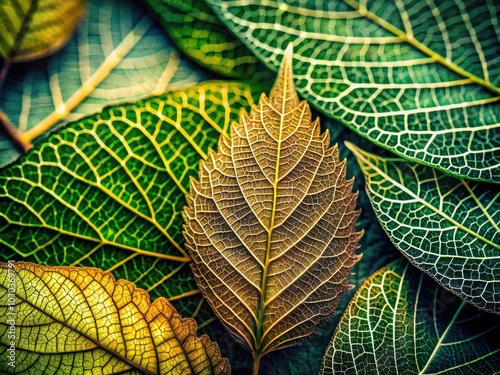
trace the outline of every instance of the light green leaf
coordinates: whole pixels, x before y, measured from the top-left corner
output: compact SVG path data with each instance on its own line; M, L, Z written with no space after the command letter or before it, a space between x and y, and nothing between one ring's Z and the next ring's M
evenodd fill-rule
M320 374L497 374L500 367L500 317L479 311L435 284L432 280L403 261L396 261L378 271L365 282L347 308L325 354Z
M201 1L189 0L145 0L153 12L157 14L159 21L178 46L185 54L198 63L215 72L233 78L259 80L259 81L274 80L274 74L265 67L246 46L231 34L212 12L208 6Z
M364 151L351 144L346 145L354 153L365 175L368 194L377 217L394 244L411 262L437 280L442 286L482 309L500 313L500 190L497 185L453 178L433 169L399 159L379 157Z
M263 2L259 0L233 1L207 0L214 11L235 35L251 49L268 66L277 71L285 48L292 41L294 45L294 72L297 88L301 95L326 114L342 122L373 142L406 158L434 167L451 174L472 179L500 182L500 76L499 2L468 0L443 1L439 3L417 0L406 2L376 0L367 3L353 0L333 0L325 2L303 1L291 4L283 1L271 0Z
M212 82L130 104L107 107L103 112L72 123L53 134L17 162L0 171L0 260L22 259L49 265L77 265L97 267L113 273L117 279L126 279L149 292L153 298L163 296L176 301L176 308L184 316L198 315L200 323L213 316L206 309L200 310L202 301L188 265L190 259L183 248L182 221L181 213L186 202L185 193L189 190L189 177L197 175L199 160L207 157L208 149L215 147L220 135L227 133L231 121L237 120L240 107L248 109L254 103L249 86L243 83Z
M180 88L207 78L206 74L199 70L195 71L192 64L179 54L172 43L167 38L163 29L153 19L140 2L112 0L103 1L91 0L86 15L80 23L74 36L62 50L46 59L29 64L17 65L12 66L0 93L1 108L8 118L18 131L21 143L28 145L36 138L63 121L74 121L84 116L100 111L104 106L145 97L149 95L158 95L173 87ZM10 160L0 154L0 161L4 164Z
M31 1L7 0L0 7L0 22L3 26L0 35L0 56L11 61L24 61L36 59L52 53L62 47L73 33L77 23L85 11L86 0L72 0L68 1L60 0Z

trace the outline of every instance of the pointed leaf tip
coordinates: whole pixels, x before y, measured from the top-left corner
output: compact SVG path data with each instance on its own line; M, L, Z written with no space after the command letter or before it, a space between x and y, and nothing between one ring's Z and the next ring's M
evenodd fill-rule
M290 102L290 105L296 107L299 103L299 99L295 87L293 79L293 44L290 42L283 55L282 63L275 82L270 94L270 101L275 108L282 108L284 102Z

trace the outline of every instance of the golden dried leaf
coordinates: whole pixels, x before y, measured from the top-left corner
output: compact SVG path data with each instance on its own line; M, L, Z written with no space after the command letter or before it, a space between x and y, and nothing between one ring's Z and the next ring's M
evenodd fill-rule
M112 274L93 268L42 266L30 263L19 262L14 264L0 263L0 352L5 353L11 344L8 338L11 323L15 322L15 369L5 360L0 366L1 373L21 372L71 374L89 373L96 374L226 374L230 372L228 360L221 357L218 346L205 335L196 337L196 324L194 320L182 318L165 298L160 298L151 303L147 292L124 280L115 281Z
M185 227L186 245L194 261L192 266L197 282L205 297L229 331L253 353L257 368L261 356L273 350L294 344L306 338L323 322L331 316L341 297L349 288L347 277L358 257L355 253L360 234L353 229L359 212L354 209L357 195L351 192L353 181L345 180L346 162L339 162L337 147L329 148L329 132L321 134L318 120L311 123L311 112L307 102L300 102L294 88L291 67L292 51L290 47L285 54L283 65L269 98L262 94L258 108L253 108L249 115L243 112L240 124L233 124L231 140L221 136L218 153L212 153L209 162L202 164L199 182L192 182L189 204L185 211Z

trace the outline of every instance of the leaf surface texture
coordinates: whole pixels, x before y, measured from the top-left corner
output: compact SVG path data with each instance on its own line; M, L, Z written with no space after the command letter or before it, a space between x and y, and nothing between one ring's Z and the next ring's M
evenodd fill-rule
M228 28L267 65L277 71L284 50L291 41L294 45L294 70L298 92L318 109L347 125L373 142L406 158L441 169L447 173L466 178L500 182L500 38L499 19L500 3L492 1L460 0L438 2L418 0L404 2L379 0L369 1L342 0L289 2L270 0L229 1L207 0L211 7Z
M196 316L201 323L213 317L206 307L201 308L202 299L188 266L190 259L183 248L182 212L186 202L185 194L189 188L189 177L197 175L199 160L207 156L209 148L215 147L219 136L228 132L231 121L238 119L238 110L231 108L250 107L254 102L249 86L243 83L222 83L212 82L137 102L107 108L102 112L75 122L56 132L17 162L0 170L0 260L23 259L43 264L76 265L98 267L113 273L117 279L123 278L150 292L153 298L164 296L175 301L178 311L184 316Z
M227 29L204 2L192 0L146 0L152 11L157 14L159 21L181 50L188 56L200 64L217 73L233 78L259 80L273 79L274 74L269 71L246 46L233 35L228 33Z
M480 308L500 314L500 191L497 185L454 178L427 167L399 159L378 157L349 144L349 148L355 155L365 175L368 194L377 217L394 244L411 262L434 278L444 287Z
M263 355L271 351L294 344L306 338L323 322L331 316L342 295L349 289L348 278L351 268L358 258L355 252L360 233L355 232L354 227L358 213L355 209L356 194L352 193L352 180L345 181L345 162L338 161L337 147L329 148L329 132L320 135L318 121L311 122L310 109L306 102L299 102L293 85L290 51L269 98L262 96L258 107L253 108L250 114L242 113L240 123L232 125L232 139L220 138L218 154L212 153L211 159L200 167L199 182L193 181L186 217L186 245L193 260L192 267L198 284L207 300L230 332L252 352L256 361Z
M0 8L0 23L3 27L0 36L0 56L13 61L25 61L39 58L54 52L65 44L75 29L78 22L85 11L86 5L86 0L53 0L37 1L8 0L3 2Z
M88 8L74 35L63 49L49 57L31 64L17 64L10 68L0 94L1 108L24 144L28 144L52 128L64 122L74 121L100 111L107 106L163 93L172 87L179 88L207 79L207 74L198 69L177 51L172 42L168 40L162 27L157 23L141 3L128 0L111 0L107 1L89 0ZM0 166L12 162L12 152L8 152L9 141L0 135Z
M320 375L333 374L459 374L497 374L500 364L500 317L480 311L437 285L433 280L404 261L400 260L391 263L374 274L364 283L345 311L324 357Z
M209 340L208 336L196 337L196 324L194 320L182 318L166 299L160 298L151 303L147 292L137 288L133 283L123 280L116 281L112 275L95 268L51 267L19 262L11 269L6 263L0 264L0 351L4 352L9 347L7 343L8 319L13 313L16 321L16 345L17 367L11 368L4 359L0 365L3 373L22 373L81 374L85 373L102 374L227 374L231 371L227 359L221 358L218 346ZM11 310L7 303L9 295L8 291L13 285L16 303Z

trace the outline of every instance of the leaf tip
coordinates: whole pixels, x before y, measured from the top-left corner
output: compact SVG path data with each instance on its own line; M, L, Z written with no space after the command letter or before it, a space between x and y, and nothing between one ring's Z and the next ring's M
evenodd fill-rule
M290 42L284 53L280 69L273 87L270 93L270 101L276 105L276 102L290 102L290 105L294 107L299 104L299 99L295 89L295 86L293 80L293 44Z

